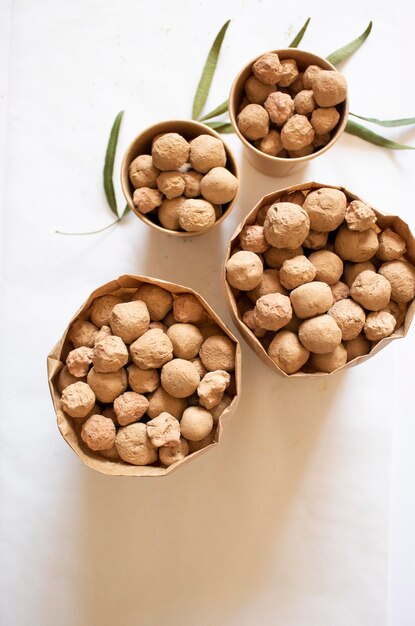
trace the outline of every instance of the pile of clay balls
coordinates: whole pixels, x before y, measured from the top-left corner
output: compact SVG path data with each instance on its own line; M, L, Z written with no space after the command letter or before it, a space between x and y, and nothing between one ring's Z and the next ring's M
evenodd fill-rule
M374 210L365 202L348 198L342 190L331 188L319 188L314 190L296 191L282 195L274 204L259 207L253 224L245 225L233 245L231 255L226 264L226 278L232 289L239 316L242 322L262 345L273 362L286 374L320 371L330 373L357 357L368 354L377 342L392 335L404 322L408 305L415 297L415 267L405 258L406 241L390 228L379 228Z
M245 95L240 104L237 124L241 134L261 151L271 156L282 158L297 158L307 156L329 143L341 117L339 106L347 98L347 86L344 76L336 70L325 70L317 65L310 65L301 71L294 59L279 59L278 54L271 52L260 57L252 66L252 73L248 78L244 86Z
M137 211L145 215L166 229L176 231L198 232L207 230L219 219L229 203L234 199L238 188L238 179L227 167L227 155L223 141L208 134L200 135L188 142L181 134L171 132L155 137L152 144L151 154L141 154L133 160L129 168L130 181L134 188L133 203Z
M57 386L61 396L61 408L74 425L81 444L94 453L111 461L140 465L169 466L213 442L220 417L230 404L236 393L235 370L236 343L216 324L197 297L188 293L176 295L157 285L144 283L137 289L131 289L121 295L109 294L96 298L87 313L73 323L69 329L65 363L57 377Z

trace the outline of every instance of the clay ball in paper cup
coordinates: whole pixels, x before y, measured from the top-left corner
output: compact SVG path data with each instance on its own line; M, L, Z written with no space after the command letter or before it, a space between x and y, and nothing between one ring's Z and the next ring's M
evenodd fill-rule
M311 182L283 189L263 197L236 229L228 247L223 275L228 303L233 319L249 345L268 366L283 375L297 377L324 376L365 361L393 340L406 335L415 311L415 240L406 223L396 215L385 215L347 189Z
M163 232L182 237L199 235L209 231L220 223L229 215L235 204L239 185L239 172L237 162L231 150L225 143L220 135L204 124L191 120L172 120L153 125L142 132L132 141L125 153L121 167L121 182L124 195L131 210L146 224Z
M187 463L219 442L224 428L236 410L240 391L240 349L237 340L200 295L189 288L144 276L125 275L96 289L73 317L60 340L48 357L48 373L50 390L60 432L68 444L86 465L105 474L136 476L163 476Z

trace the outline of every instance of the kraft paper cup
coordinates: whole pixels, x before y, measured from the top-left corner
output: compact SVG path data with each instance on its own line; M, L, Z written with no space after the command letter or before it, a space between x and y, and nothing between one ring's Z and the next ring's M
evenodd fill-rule
M164 228L158 221L156 213L143 214L137 210L133 203L134 188L129 179L129 168L132 161L141 154L151 154L152 142L156 136L165 133L174 132L179 134L189 141L203 134L208 134L222 141L224 145L227 157L226 167L239 181L239 169L238 164L233 153L217 132L202 123L191 120L169 120L152 125L137 135L128 147L124 155L121 166L121 186L128 205L135 215L149 226L167 234L179 237L192 237L205 234L222 223L231 212L237 201L238 191L231 202L222 205L222 214L211 227L205 230L196 232L177 231Z
M219 444L224 430L235 413L239 401L241 385L241 353L238 341L218 316L203 298L195 291L187 287L157 279L144 276L124 275L117 279L98 287L87 299L70 321L62 337L49 354L47 360L49 385L53 404L57 419L58 429L65 440L85 465L104 474L116 476L164 476L194 460L199 456ZM109 460L91 450L85 445L80 436L81 426L84 420L74 419L65 414L61 407L60 394L58 387L58 377L69 352L73 347L68 337L69 329L73 322L79 319L86 320L92 303L98 297L109 294L114 294L127 300L142 284L150 284L159 286L175 295L192 294L200 301L213 322L217 324L223 333L235 343L236 351L236 362L231 391L235 393L231 403L220 416L213 443L187 456L182 460L166 468L161 466L152 465L148 466L136 466L120 461Z
M344 130L347 122L349 105L348 98L337 107L340 114L340 119L331 139L327 145L307 156L296 158L283 158L270 156L260 151L241 134L236 121L239 110L239 106L244 95L244 86L247 79L252 72L252 66L263 55L259 55L244 66L235 79L230 92L229 101L229 112L232 125L243 145L245 155L249 161L258 171L269 176L278 177L288 176L304 168L308 162L320 156L332 147L339 138ZM274 50L281 60L286 59L295 59L300 70L304 70L308 65L317 65L324 69L338 71L336 67L325 59L311 53L296 49L290 48L288 49Z
M233 320L238 329L248 344L264 363L276 372L288 378L304 378L328 376L341 370L355 366L366 361L388 345L391 341L406 336L415 313L415 299L409 304L403 324L394 331L392 335L373 344L372 348L368 354L355 358L333 372L328 373L309 370L308 372L301 371L294 374L287 374L280 369L267 354L266 347L243 322L238 306L238 294L229 284L226 279L226 263L235 249L239 247L239 234L245 225L254 224L259 210L263 207L275 203L282 195L295 191L311 191L316 189L329 187L343 191L346 195L349 201L362 199L347 189L342 187L313 182L309 182L288 187L269 194L263 197L240 223L233 234L228 246L222 276L227 303ZM407 248L405 257L411 264L415 265L415 240L407 224L399 216L383 214L370 205L376 213L377 219L376 223L381 229L390 228L405 240ZM242 295L246 292L240 292Z

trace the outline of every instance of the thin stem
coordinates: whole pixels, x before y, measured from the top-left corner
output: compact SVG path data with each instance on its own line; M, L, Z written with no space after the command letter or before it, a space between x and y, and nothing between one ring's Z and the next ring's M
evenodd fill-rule
M70 233L57 230L56 229L55 234L65 235L66 236L80 236L97 234L106 230L113 227L115 225L122 220L123 215L110 224L98 230L86 232Z

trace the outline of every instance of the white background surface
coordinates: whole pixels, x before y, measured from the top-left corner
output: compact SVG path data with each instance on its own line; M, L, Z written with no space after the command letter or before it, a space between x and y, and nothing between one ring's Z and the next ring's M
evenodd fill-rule
M375 27L365 47L343 68L349 83L352 111L385 118L415 114L412 70L414 21L408 2L353 1L339 10L328 2L297 2L295 8L270 2L138 2L25 0L2 3L0 25L2 72L0 108L7 135L1 133L0 157L3 209L1 217L1 334L0 377L2 510L1 515L2 581L1 622L8 625L77 626L92 625L253 626L259 623L282 626L385 626L412 626L414 618L414 511L412 349L413 331L362 366L320 382L287 381L272 374L243 343L243 393L239 412L219 447L165 480L109 479L83 467L58 434L46 384L45 357L78 306L94 287L122 273L144 273L196 287L231 326L218 283L226 243L237 223L264 193L308 179L345 185L386 213L396 211L415 228L411 177L415 163L412 153L390 153L347 136L303 172L283 180L273 180L255 173L243 157L236 136L226 137L241 162L242 183L239 203L222 228L198 239L178 241L152 232L131 214L122 226L95 237L60 237L54 230L91 230L112 220L102 193L101 172L108 132L117 111L126 109L117 157L141 128L164 118L187 117L206 53L217 30L228 17L232 18L207 110L225 99L234 75L246 60L266 50L287 45L309 14L313 21L301 47L325 55L356 36L372 18ZM398 137L414 142L413 132L405 131Z

